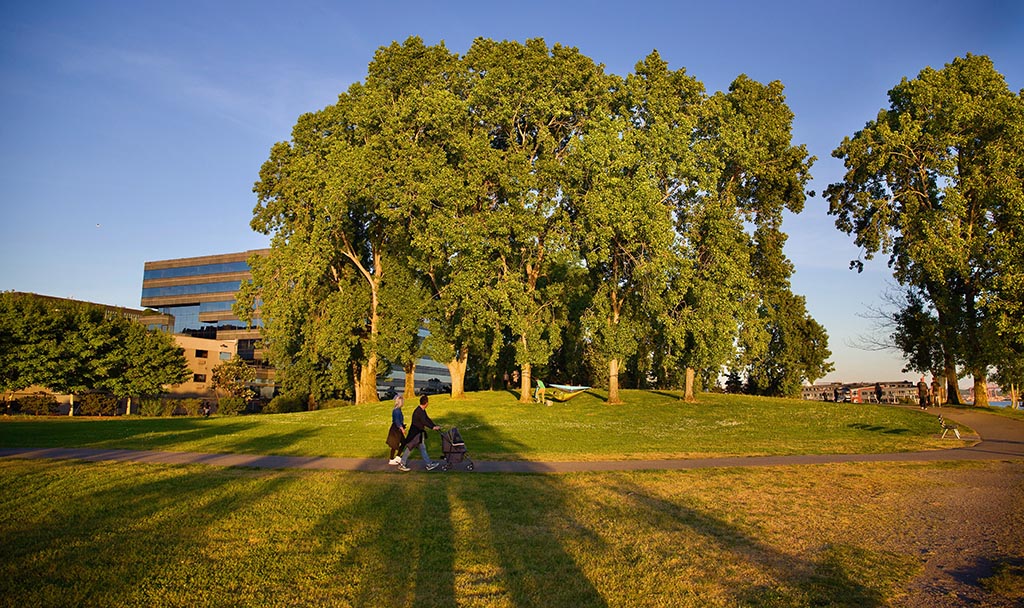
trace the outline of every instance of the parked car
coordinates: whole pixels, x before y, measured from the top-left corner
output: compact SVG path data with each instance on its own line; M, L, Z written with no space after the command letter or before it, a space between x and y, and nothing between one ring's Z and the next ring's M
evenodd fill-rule
M436 394L450 393L451 389L450 385L443 384L438 378L430 378L427 382L425 387L421 390L421 394L427 395Z

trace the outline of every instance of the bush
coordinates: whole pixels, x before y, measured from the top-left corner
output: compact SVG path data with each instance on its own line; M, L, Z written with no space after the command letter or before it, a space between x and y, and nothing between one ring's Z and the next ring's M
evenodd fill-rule
M175 415L196 416L200 415L203 400L195 398L191 398L189 399L183 399L179 401L179 405L175 410Z
M158 396L153 398L144 398L139 400L138 407L138 411L142 416L157 417L168 415L166 401Z
M94 416L115 416L117 413L118 399L112 395L104 393L86 393L77 397L75 404L75 415Z
M224 397L219 399L218 404L218 413L222 415L236 415L245 411L246 405L246 400L241 397Z
M340 399L329 399L318 403L318 409L329 409L343 407L347 407L353 405L353 402Z
M272 399L263 410L264 413L288 413L306 411L308 408L308 395L298 394L282 394Z
M12 408L25 414L34 415L56 415L60 406L52 394L40 393L36 394L19 398L16 403Z

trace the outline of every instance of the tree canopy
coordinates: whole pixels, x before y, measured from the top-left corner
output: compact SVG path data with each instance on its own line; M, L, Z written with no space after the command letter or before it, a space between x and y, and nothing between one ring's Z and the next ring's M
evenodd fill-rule
M290 141L275 144L260 173L252 228L273 236L270 255L253 260L253 282L243 289L238 312L260 305L267 351L291 387L321 397L331 393L373 402L382 360L407 365L419 348L449 366L455 398L462 394L468 359L500 376L498 365L511 363L521 370L520 399L529 400L533 380L609 386L611 403L617 401L620 372L635 385L671 386L686 376L675 369L690 368L712 378L744 358L737 351L766 352L771 322L756 283L770 282L773 293L788 294L791 266L783 254L782 211L800 212L812 157L791 142L791 116L778 81L764 85L740 75L726 93L706 94L700 82L651 53L625 78L606 74L602 65L572 48L533 39L523 43L477 39L463 57L414 37L378 50L363 82L354 84L332 105L299 118ZM811 332L821 347L785 358L789 381L820 373L828 354L821 326ZM416 315L431 334L421 346L414 340ZM564 365L582 354L589 365Z
M987 404L985 385L991 368L1005 363L1007 353L1023 353L1024 317L1022 272L1024 259L1020 242L1024 217L1024 106L987 57L971 55L953 60L941 70L925 68L913 81L905 78L889 92L890 109L884 109L860 131L845 139L832 154L846 163L844 181L830 185L825 192L838 229L852 236L868 260L878 253L888 254L895 279L909 290L906 308L894 314L897 330L893 338L917 369L929 364L934 375L945 377L955 400L960 369L974 376L976 405ZM855 259L850 266L861 269L864 262Z
M120 398L151 396L160 393L163 386L178 384L192 377L183 353L169 335L149 331L139 324L99 306L76 301L3 291L0 295L0 390L15 391L37 385L72 397L72 414L75 394L92 390L108 391Z

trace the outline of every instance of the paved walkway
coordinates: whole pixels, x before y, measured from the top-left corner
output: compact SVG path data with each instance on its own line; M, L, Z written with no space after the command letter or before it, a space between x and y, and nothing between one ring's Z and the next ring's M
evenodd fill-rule
M479 472L530 473L557 473L587 471L679 470L721 467L744 467L859 462L891 462L1024 459L1024 422L978 411L932 408L929 413L941 413L944 417L976 430L976 443L968 447L943 450L886 454L842 454L703 458L693 459L541 462L517 461L475 461L475 470ZM339 470L372 472L397 471L382 458L370 459L323 457L307 457L126 450L107 450L80 448L0 448L0 457L65 459L173 464L203 464L212 466L287 469ZM415 459L410 465L421 470L424 463ZM464 464L455 464L452 469L465 470Z

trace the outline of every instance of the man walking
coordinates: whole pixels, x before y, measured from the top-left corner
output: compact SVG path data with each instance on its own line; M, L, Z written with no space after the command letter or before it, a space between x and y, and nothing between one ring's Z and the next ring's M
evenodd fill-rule
M411 428L404 442L404 451L398 468L402 471L409 471L408 460L412 447L418 446L428 471L437 468L439 463L430 459L425 444L426 438L425 429L431 429L439 432L440 428L427 416L428 395L422 395L418 406L412 416Z
M918 384L917 385L919 401L919 405L922 410L926 409L928 405L929 389L928 385L925 380L925 377L922 375Z

